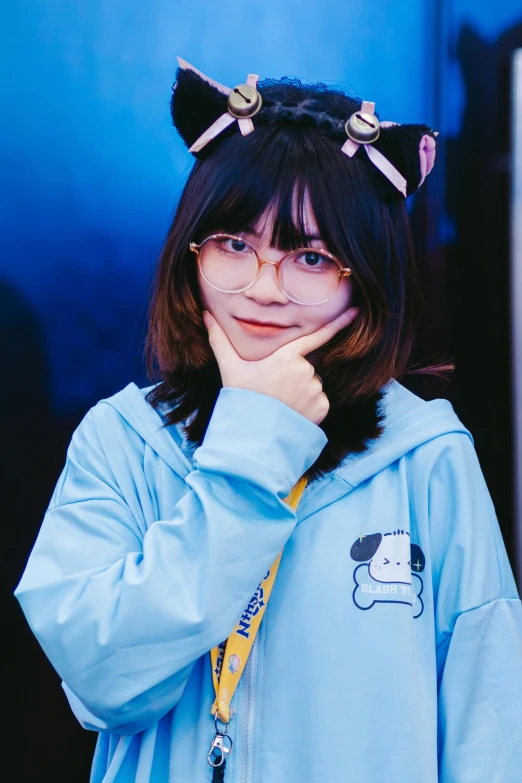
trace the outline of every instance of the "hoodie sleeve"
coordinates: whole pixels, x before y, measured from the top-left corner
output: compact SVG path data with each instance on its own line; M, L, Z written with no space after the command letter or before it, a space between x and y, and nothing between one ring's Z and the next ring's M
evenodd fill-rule
M522 767L522 608L493 505L472 443L468 436L455 434L445 438L445 445L432 470L429 488L429 509L432 544L439 695L439 783L470 781L474 783L520 783Z
M142 535L134 497L121 490L101 445L92 408L73 435L66 462L23 575L15 593L30 626L59 676L74 711L84 728L132 735L151 725L170 710L180 698L195 661L228 636L261 579L287 541L296 523L296 514L283 500L304 472L314 463L327 442L320 428L278 400L255 392L229 388L221 390L202 446L195 451L193 469L185 479L187 486L168 519L157 519ZM142 458L137 443L139 436L132 430L120 454L124 467ZM120 417L104 437L123 437Z

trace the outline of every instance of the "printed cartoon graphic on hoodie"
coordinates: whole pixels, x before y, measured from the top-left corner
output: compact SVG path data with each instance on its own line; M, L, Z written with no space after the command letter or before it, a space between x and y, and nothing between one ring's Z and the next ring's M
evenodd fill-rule
M351 455L336 469L306 487L296 514L283 500L327 443L323 430L278 400L236 387L221 389L203 444L193 452L178 426L166 426L134 384L92 407L73 435L66 461L16 595L33 631L59 676L72 709L83 727L99 732L90 783L208 783L212 772L206 760L214 727L210 709L214 698L209 650L227 639L281 549L281 563L261 626L231 706L234 749L226 764L229 783L314 783L318 781L454 783L458 781L519 783L522 766L522 609L492 504L470 436L446 400L424 402L394 381L386 387L384 432L364 453Z
M423 606L421 596L423 584L418 572L424 571L425 558L421 548L416 544L410 543L410 532L398 529L383 534L378 533L367 536L363 535L353 543L350 553L352 559L359 562L366 561L354 569L355 588L353 594L353 599L358 608L365 610L380 602L409 604L415 608L413 617L417 618L422 614Z

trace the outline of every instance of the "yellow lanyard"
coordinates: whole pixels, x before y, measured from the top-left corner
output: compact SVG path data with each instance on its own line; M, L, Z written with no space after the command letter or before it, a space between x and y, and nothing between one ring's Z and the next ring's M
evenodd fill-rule
M223 723L229 724L230 716L230 704L242 674L252 647L268 602L282 555L281 551L270 569L262 580L236 626L227 640L211 650L212 674L216 697L210 712ZM303 476L297 483L285 500L295 511L308 481Z

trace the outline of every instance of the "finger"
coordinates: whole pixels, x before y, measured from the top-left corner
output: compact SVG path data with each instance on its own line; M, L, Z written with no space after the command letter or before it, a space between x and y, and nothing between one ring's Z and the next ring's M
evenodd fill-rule
M203 319L208 332L209 341L220 368L226 365L228 366L235 361L237 362L240 358L226 334L217 321L208 311L203 311Z
M294 355L298 354L304 356L313 350L328 342L336 333L350 324L359 312L359 308L353 307L345 311L335 319L312 333L298 338L286 344L279 349L280 352L289 352Z

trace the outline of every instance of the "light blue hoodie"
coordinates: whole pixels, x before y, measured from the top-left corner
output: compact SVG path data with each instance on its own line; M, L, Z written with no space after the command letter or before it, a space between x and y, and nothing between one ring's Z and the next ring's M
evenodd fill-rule
M321 429L277 399L229 387L220 392L203 445L192 454L177 427L166 427L134 383L92 408L74 433L64 467L16 595L33 631L58 674L75 715L84 727L99 732L91 783L203 783L213 776L206 757L215 731L210 709L214 698L208 651L227 637L279 551L285 549L269 605L233 703L230 730L235 746L227 764L226 783L519 783L522 779L522 609L493 507L470 436L446 400L424 402L395 381L385 387L385 432L362 454L348 457L336 470L306 487L296 515L283 500L302 474L315 462L327 440Z

